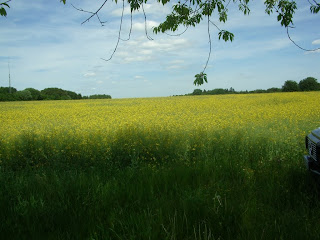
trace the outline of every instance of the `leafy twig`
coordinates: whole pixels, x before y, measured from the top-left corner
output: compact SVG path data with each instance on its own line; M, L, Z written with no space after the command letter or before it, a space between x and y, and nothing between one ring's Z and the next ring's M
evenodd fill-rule
M4 7L0 7L0 15L3 16L5 16L6 18L7 14L7 13ZM8 7L9 8L11 7L7 4L12 0L7 0L9 1L6 1L2 3L0 3L0 6L2 5Z

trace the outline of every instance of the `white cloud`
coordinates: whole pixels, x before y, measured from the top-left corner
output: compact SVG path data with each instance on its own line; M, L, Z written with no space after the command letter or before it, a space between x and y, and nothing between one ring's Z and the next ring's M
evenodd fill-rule
M152 50L148 49L149 50L143 50L139 51L141 52L141 54L147 55L151 55L152 54Z
M92 72L88 72L83 75L83 76L87 78L90 77L95 77L96 75L96 73Z
M115 16L119 17L122 16L122 12L123 10L123 14L126 15L130 15L131 11L130 6L126 6L124 9L121 7L120 7L116 9L111 12L112 15Z
M116 58L117 57L123 58L130 57L130 53L127 51L120 49L118 49L115 54Z
M174 60L169 63L172 64L181 64L185 63L185 61L183 60L176 59L178 60Z
M179 39L172 39L170 40L166 39L162 39L154 41L147 41L143 42L141 46L144 48L148 49L152 49L156 51L166 51L164 52L176 50L180 49L185 48L189 45L189 43L186 39L182 38L177 38Z
M142 62L151 60L153 58L150 56L130 56L132 57L127 57L122 60L125 60L123 61L127 63L136 62Z
M132 27L133 31L145 31L145 26L146 28L145 24L146 26L145 22L138 22L134 23ZM148 21L147 19L147 30L149 31L154 27L158 26L159 24L158 22L152 21Z
M184 60L177 59L177 60L170 61L167 67L165 68L168 70L178 70L186 67L186 64Z
M184 66L178 65L171 65L167 67L168 70L179 69L180 69Z
M137 62L146 62L146 64L154 64L155 67L157 62L159 62L162 58L167 59L173 56L178 55L185 55L186 50L190 44L190 42L183 38L177 38L173 39L166 36L159 39L152 40L148 40L144 35L142 37L123 43L115 54L115 58L118 63L125 63L125 64ZM179 64L182 62L179 60Z
M271 38L267 40L257 39L239 42L228 45L226 43L222 43L222 46L218 45L217 49L213 49L213 59L217 60L221 60L225 59L234 60L249 59L255 57L263 59L264 55L273 52L280 51L293 45L287 38Z
M160 18L158 17L164 18L167 14L171 13L172 9L171 7L172 5L171 3L164 5L161 3L157 1L155 1L152 3L144 4L144 7L147 17L150 15L155 16L153 17Z
M318 40L315 40L311 43L314 45L319 45L320 43L320 39L316 39Z

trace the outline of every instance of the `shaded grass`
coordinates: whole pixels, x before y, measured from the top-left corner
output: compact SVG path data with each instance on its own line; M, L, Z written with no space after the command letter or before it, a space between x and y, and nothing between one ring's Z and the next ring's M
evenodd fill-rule
M88 139L85 146L78 138L72 138L68 141L32 135L21 135L11 147L1 142L0 201L0 238L7 239L317 239L320 228L316 223L320 216L319 194L315 180L304 168L302 161L303 145L293 151L293 146L284 144L281 139L277 142L270 142L265 136L255 137L251 134L225 132L221 133L198 132L189 137L184 134L174 134L163 133L147 135L140 131L123 130L114 135L109 142L98 145L99 135Z

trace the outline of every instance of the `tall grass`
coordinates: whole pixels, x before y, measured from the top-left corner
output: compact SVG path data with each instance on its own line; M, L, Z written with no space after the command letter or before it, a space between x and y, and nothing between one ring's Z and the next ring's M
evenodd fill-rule
M229 130L217 131L196 131L191 134L163 132L146 133L143 129L134 129L128 128L117 131L107 141L103 141L100 135L93 135L86 139L86 145L80 138L69 135L59 135L50 138L35 134L26 133L18 136L9 147L4 141L0 143L1 160L0 183L0 238L5 239L317 239L319 235L320 225L316 224L320 216L319 194L315 180L305 169L301 159L304 152L303 138L287 145L285 136L277 135L274 140L258 132L249 132Z

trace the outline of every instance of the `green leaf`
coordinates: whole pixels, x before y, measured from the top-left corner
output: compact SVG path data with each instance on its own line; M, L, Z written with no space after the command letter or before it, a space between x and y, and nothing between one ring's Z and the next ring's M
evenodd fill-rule
M197 86L204 84L205 81L207 84L207 74L202 72L200 73L195 75L194 85L199 85Z
M6 10L4 8L0 8L0 15L3 16L7 16Z
M295 13L295 9L297 9L297 6L295 2L294 1L284 0L280 0L278 3L278 10L279 14L277 17L278 21L280 21L281 25L287 27L291 24L293 23L293 14Z
M280 21L282 17L282 14L280 14L277 16L277 20Z
M220 40L222 36L222 38L224 41L228 41L230 40L232 42L234 38L234 34L230 32L225 30L222 30L218 33L219 39Z
M317 4L317 6L314 6L314 5L310 7L310 9L311 13L316 14L320 11L320 4Z
M220 13L219 20L220 22L224 22L224 24L227 20L227 15L226 11L224 11Z

